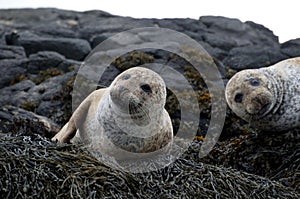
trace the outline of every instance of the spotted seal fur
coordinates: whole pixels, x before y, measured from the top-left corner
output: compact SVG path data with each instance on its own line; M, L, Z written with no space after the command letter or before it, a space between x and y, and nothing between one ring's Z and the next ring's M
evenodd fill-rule
M235 114L247 121L254 127L265 130L272 131L283 131L300 126L300 57L285 60L268 67L244 70L237 73L231 78L227 84L225 93L227 102L229 106Z
M141 67L135 67L125 71L116 77L109 87L97 90L91 93L79 106L75 111L69 121L52 139L62 143L78 140L83 143L95 149L105 150L105 153L116 155L121 150L136 153L146 153L153 152L169 145L173 139L173 131L170 117L168 113L164 108L166 100L166 87L162 78L152 70Z

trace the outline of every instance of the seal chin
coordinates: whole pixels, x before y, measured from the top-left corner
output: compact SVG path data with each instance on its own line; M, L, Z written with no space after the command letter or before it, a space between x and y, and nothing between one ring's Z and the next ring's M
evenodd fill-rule
M131 99L130 101L129 99L129 113L131 118L134 122L136 124L139 126L145 126L150 123L150 121L149 110L143 106L144 105L140 103L135 101L136 100Z

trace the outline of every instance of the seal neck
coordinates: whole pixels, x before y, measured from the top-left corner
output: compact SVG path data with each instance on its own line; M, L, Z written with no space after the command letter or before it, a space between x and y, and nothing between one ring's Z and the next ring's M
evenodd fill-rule
M154 135L157 130L164 121L163 116L163 109L156 108L155 106L151 107L151 110L147 110L147 112L143 113L148 115L142 115L139 119L139 115L134 115L128 111L120 109L117 105L115 105L111 99L109 94L104 96L106 105L99 105L98 111L98 120L101 124L106 130L104 131L114 132L118 132L120 131L127 132L129 136L133 136L137 137L146 138ZM135 119L145 120L143 125L139 125Z
M281 105L283 100L284 89L284 85L282 79L279 75L276 71L273 71L277 69L269 68L270 69L266 70L263 71L269 81L268 82L268 88L274 97L275 103L274 101L273 105L268 112L272 111L272 114L275 114L277 112ZM278 74L278 75L274 75L274 74Z

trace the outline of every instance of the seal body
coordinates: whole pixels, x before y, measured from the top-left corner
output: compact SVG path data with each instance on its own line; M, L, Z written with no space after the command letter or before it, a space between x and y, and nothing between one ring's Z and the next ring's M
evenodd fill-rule
M273 131L282 131L297 127L300 127L300 57L288 59L271 66L257 69L250 69L241 71L235 74L228 82L225 93L227 102L232 111L238 115L238 116L247 121L254 127L264 130Z
M140 67L135 67L125 71L116 77L108 88L100 89L93 92L85 99L75 111L69 121L51 140L57 140L62 143L79 141L89 146L94 149L107 154L122 157L121 152L140 153L147 153L156 151L169 145L173 139L173 132L171 120L168 113L164 108L166 97L166 87L162 78L156 73L151 70Z

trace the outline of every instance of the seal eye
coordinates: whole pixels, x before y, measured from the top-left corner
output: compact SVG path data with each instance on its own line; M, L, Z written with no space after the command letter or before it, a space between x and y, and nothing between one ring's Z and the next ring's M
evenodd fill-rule
M126 74L121 77L122 80L126 80L130 78L132 76L130 74Z
M152 90L149 84L141 84L140 87L144 92L148 93L152 93Z
M243 100L243 94L241 93L237 93L235 96L234 101L237 103L241 103Z
M249 81L252 86L259 86L260 84L260 80L257 78L250 78Z

